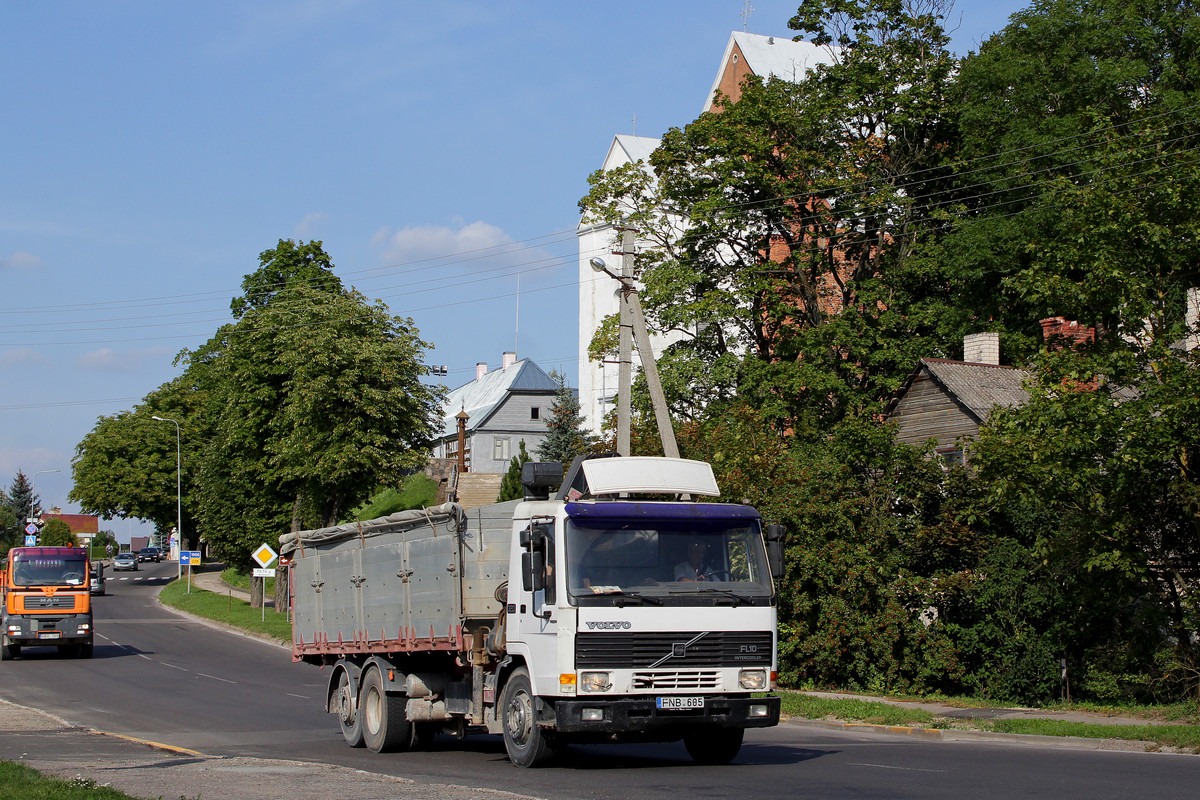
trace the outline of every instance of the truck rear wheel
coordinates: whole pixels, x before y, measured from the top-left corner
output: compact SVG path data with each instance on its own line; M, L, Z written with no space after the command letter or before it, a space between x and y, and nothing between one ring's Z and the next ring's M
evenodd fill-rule
M684 737L684 743L688 752L696 762L708 765L724 765L732 761L738 754L743 741L744 730L739 728L719 728L690 734Z
M547 734L537 725L536 712L529 676L526 668L519 668L512 673L503 690L500 708L503 724L503 738L510 761L516 766L523 767L537 766L553 754Z
M359 708L356 716L360 717L365 746L373 752L380 753L407 749L412 739L412 724L406 717L407 696L401 695L390 695L385 692L381 675L378 669L370 669L365 675L360 692Z
M357 704L353 685L350 680L349 674L344 668L340 674L337 687L335 691L334 702L342 734L347 743L352 747L363 747L364 743L360 709Z

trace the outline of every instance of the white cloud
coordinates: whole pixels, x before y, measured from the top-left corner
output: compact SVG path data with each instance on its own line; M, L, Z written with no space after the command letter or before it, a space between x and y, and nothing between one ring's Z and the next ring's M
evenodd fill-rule
M317 238L320 229L328 220L328 214L321 212L313 212L305 216L295 227L293 233L294 237L299 241L311 240Z
M110 348L103 348L86 353L76 359L76 364L79 368L105 372L128 372L136 370L146 362L159 359L171 353L168 347L157 347L141 350L115 351Z
M479 221L464 225L460 222L456 228L430 225L415 227L407 227L394 233L384 227L372 237L372 243L380 252L380 258L389 263L407 263L432 258L447 258L459 253L465 258L481 255L478 251L510 244L514 241L503 230L487 223Z
M4 271L26 269L40 269L44 267L42 260L36 256L22 251L16 251L11 256L0 258L0 271Z
M41 365L47 363L45 358L39 353L29 348L9 350L0 353L0 369L26 368L31 365Z

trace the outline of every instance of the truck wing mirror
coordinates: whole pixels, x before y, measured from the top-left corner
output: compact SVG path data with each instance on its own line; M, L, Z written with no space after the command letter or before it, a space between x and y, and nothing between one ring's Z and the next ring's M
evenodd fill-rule
M545 589L545 557L543 553L536 551L522 553L522 582L523 590L527 592L535 592Z
M764 537L766 541L768 561L772 578L778 580L784 576L784 555L783 540L784 526L777 524L770 524L765 526Z

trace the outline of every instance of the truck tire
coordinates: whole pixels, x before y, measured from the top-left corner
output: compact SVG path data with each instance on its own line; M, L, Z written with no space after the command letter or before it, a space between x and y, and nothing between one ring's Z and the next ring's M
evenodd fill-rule
M94 646L92 641L88 641L88 642L80 644L76 652L77 657L81 659L91 659L93 656L93 652Z
M6 661L15 659L19 656L21 648L19 644L9 643L6 636L0 646L0 661Z
M342 734L347 743L352 747L363 747L364 743L360 709L357 705L354 689L348 671L343 669L340 674L337 687L333 698Z
M357 715L360 719L365 746L373 752L379 753L406 750L412 741L412 724L406 717L407 696L401 695L390 695L385 692L379 669L372 668L366 672L362 684Z
M697 763L709 765L722 765L730 763L738 754L743 741L744 730L740 728L721 728L702 731L684 736L684 743L688 752Z
M505 684L499 709L503 725L503 737L506 750L511 762L517 767L535 767L554 755L547 734L537 725L534 698L527 670L522 667L514 671Z

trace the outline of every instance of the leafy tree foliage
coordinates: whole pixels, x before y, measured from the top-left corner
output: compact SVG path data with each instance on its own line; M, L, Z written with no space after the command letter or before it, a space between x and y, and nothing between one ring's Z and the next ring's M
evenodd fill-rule
M524 438L519 443L519 453L511 458L509 467L502 479L497 501L503 502L524 497L524 489L521 479L523 465L531 459L526 448Z
M59 519L51 519L46 522L39 535L39 543L44 546L75 547L79 544L77 537L71 530L67 523Z

